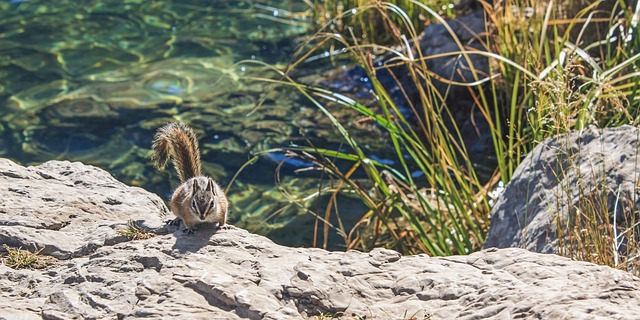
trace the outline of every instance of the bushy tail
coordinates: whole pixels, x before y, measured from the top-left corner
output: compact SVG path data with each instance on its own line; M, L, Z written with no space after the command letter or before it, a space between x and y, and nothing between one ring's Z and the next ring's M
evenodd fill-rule
M153 143L152 147L153 151L152 159L156 167L160 170L164 170L170 158L172 157L175 168L182 182L201 174L201 166L198 142L195 134L191 128L178 122L174 122L166 125L158 130L153 139Z

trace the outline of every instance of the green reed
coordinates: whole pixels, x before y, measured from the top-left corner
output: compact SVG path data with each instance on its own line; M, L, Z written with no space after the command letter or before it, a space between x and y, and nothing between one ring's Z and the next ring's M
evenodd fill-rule
M391 42L393 36L389 32L396 33L406 31L402 29L406 21L410 21L412 26L421 26L434 20L432 16L424 15L423 4L436 9L439 15L452 17L455 12L453 3L448 0L425 0L420 3L409 0L391 0L387 1L373 0L346 0L342 1L322 0L306 0L312 9L313 21L321 28L328 28L333 32L347 34L349 29L353 29L361 36L361 40L369 43L384 44ZM387 8L382 10L369 10L374 7Z
M277 82L295 87L331 121L345 141L350 151L327 150L310 146L294 146L286 149L289 155L306 159L326 173L329 180L312 196L294 196L294 201L303 202L323 194L332 194L332 200L324 214L308 210L321 222L325 243L329 232L336 232L343 237L346 247L367 250L377 246L391 247L406 253L425 252L434 255L464 254L480 248L488 229L490 206L487 195L499 181L508 182L522 159L534 146L545 138L589 125L614 126L626 123L637 124L640 100L635 98L640 83L638 37L626 36L637 34L638 8L631 8L621 0L603 10L598 7L599 1L580 9L573 1L564 1L561 10L552 3L506 0L499 6L493 7L485 4L489 26L482 37L489 52L479 52L468 48L458 41L459 51L447 54L466 59L476 77L467 86L476 88L475 101L489 123L498 163L494 176L486 184L479 181L457 127L447 129L445 120L451 117L445 100L431 84L431 75L425 63L428 58L418 50L411 49L408 43L416 43L423 23L414 19L416 15L448 25L441 13L418 1L407 0L398 2L356 1L352 10L346 4L337 15L325 14L336 10L336 1L313 2L315 15L332 18L308 41L286 71L279 71L284 80ZM373 87L374 101L358 102L344 95L320 88L297 83L288 75L306 58L328 48L340 48L348 53L348 57L366 71ZM350 108L379 125L387 135L398 166L394 167L375 161L351 134L346 123L340 123L330 111L337 106ZM375 75L378 71L394 64L404 64L417 91L417 104L410 104L416 114L422 114L415 125L406 120ZM338 219L338 223L330 223L332 212L337 212L336 194L356 195L369 209L353 227L349 228ZM482 55L490 59L492 67L489 76L478 76L468 58L472 55ZM388 65L375 67L372 56L391 55ZM346 21L356 24L356 28L335 28ZM395 46L377 45L372 39L392 42ZM367 179L356 179L354 173L361 169ZM345 169L336 161L347 161L352 164ZM423 173L418 179L411 175L416 169ZM370 16L381 20L375 24L367 22ZM576 14L567 18L567 11Z
M637 25L638 9L629 7L624 1L612 1L608 3L596 1L582 9L575 0L562 2L562 12L577 12L574 18L559 16L558 4L537 2L530 6L525 6L525 1L509 0L503 6L489 11L489 19L494 27L492 36L487 38L489 49L515 64L500 63L495 71L501 80L492 82L491 91L494 97L493 112L502 118L496 120L495 140L498 154L501 154L500 172L504 181L508 181L522 158L539 142L548 137L574 130L579 130L590 124L601 126L615 126L627 123L637 123L639 102L634 98L639 88L639 39L628 36L638 32ZM603 11L598 5L610 6ZM616 29L624 33L615 36Z
M498 71L501 81L492 82L491 91L495 97L494 113L502 117L504 126L496 126L495 139L497 153L501 154L499 171L503 180L507 183L521 159L538 143L548 137L582 129L589 125L605 127L639 123L640 101L637 97L640 89L640 40L637 36L640 13L640 3L633 7L626 1L593 2L581 7L577 1L560 2L563 10L552 3L538 2L527 8L522 1L505 1L505 6L488 12L495 29L488 39L488 48L515 64L500 63ZM572 258L638 272L637 254L640 250L637 231L637 213L634 207L635 200L616 197L615 213L609 212L613 191L605 189L605 177L595 177L595 170L589 183L579 180L577 186L561 186L565 199L578 187L579 198L575 205L558 204L549 210L556 213L555 220L558 242L558 252ZM626 256L618 253L622 236L626 241ZM563 181L564 171L556 172L559 181ZM610 221L613 216L623 217L622 221ZM595 189L586 190L584 185L594 185ZM509 105L502 111L498 105ZM577 164L566 164L575 170ZM536 76L527 75L524 69Z
M309 147L287 147L288 153L312 162L328 174L331 180L321 192L336 195L340 193L357 195L369 209L350 231L339 220L336 226L330 224L332 201L324 214L314 213L323 224L324 240L331 228L342 235L348 248L370 249L375 246L388 246L407 252L428 252L434 255L448 255L473 251L480 247L486 232L489 206L484 195L489 189L478 181L458 131L448 132L445 125L448 113L439 111L444 99L432 86L418 87L420 102L410 107L424 109L425 119L419 119L420 130L414 130L414 125L403 117L396 104L376 77L377 68L372 64L372 50L382 50L395 54L399 61L407 65L414 83L430 83L425 60L418 51L416 58L411 58L415 53L407 47L398 50L387 47L360 43L361 37L352 31L349 38L322 30L308 42L312 45L310 50L301 54L302 58L292 63L289 71L314 52L328 46L344 48L355 61L366 69L376 97L375 105L366 105L341 94L320 88L296 83L283 72L283 76L318 108L332 122L351 150L346 152ZM394 168L371 159L364 148L352 137L347 128L334 117L330 109L336 104L353 110L377 123L387 133L399 165ZM403 26L396 26L389 16L390 12L400 13L399 8L392 4L377 2L370 6L345 13L356 16L370 10L378 12L385 20L384 24L396 28L391 33L399 43L418 42L418 35L408 15L398 14ZM444 21L442 17L419 2L410 2L429 12L434 18ZM351 161L352 165L345 170L336 165L336 159ZM367 178L365 182L351 177L358 170L363 170ZM423 176L417 179L411 175L417 168ZM407 37L403 38L399 29L406 30Z

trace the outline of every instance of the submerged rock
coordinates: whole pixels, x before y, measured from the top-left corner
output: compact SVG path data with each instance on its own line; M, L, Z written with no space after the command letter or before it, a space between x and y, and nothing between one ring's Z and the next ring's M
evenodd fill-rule
M434 258L424 255L404 256L392 250L376 249L369 253L355 252L330 252L318 249L290 248L277 245L268 239L237 228L216 231L204 224L194 236L160 227L168 210L155 195L118 183L106 172L84 164L54 161L38 166L25 168L3 159L0 164L0 239L11 246L44 247L43 255L53 255L63 259L37 270L15 270L0 264L0 319L135 318L165 319L174 318L209 319L213 318L298 319L317 315L367 319L414 318L448 319L517 318L571 319L587 318L627 319L640 317L640 280L625 272L556 256L533 253L520 249L491 249L464 256ZM130 218L142 226L162 231L147 240L113 240L117 229L124 226ZM81 244L91 243L86 251ZM76 242L68 244L72 234ZM44 231L48 236L37 236Z

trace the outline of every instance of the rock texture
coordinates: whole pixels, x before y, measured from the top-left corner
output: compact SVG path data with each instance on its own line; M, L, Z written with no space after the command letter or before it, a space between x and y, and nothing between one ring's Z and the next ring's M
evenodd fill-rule
M34 249L45 247L42 253L60 259L83 256L104 245L110 245L127 240L124 236L117 233L117 229L126 225L129 220L136 221L143 226L150 228L162 227L162 221L158 215L165 215L168 219L170 213L160 198L139 188L129 187L117 181L108 173L100 169L78 163L51 161L35 167L24 168L6 159L0 159L0 219L0 243L15 247Z
M566 220L570 213L580 210L589 210L588 205L595 203L602 207L602 211L609 212L609 217L603 218L613 220L614 214L618 225L625 226L625 218L640 208L640 164L638 156L640 149L640 131L631 125L615 128L599 129L590 127L582 132L575 132L547 139L539 144L523 161L514 173L513 177L498 200L492 211L491 225L484 247L519 247L538 252L551 253L557 250L557 232L556 219Z
M7 160L0 160L0 194L2 213L0 237L11 245L53 247L42 252L64 258L38 270L15 270L0 264L0 319L173 319L247 318L252 319L300 319L319 315L355 319L513 319L621 319L640 318L640 280L625 272L555 256L533 253L520 249L491 249L465 256L432 258L425 255L403 256L392 250L377 249L369 253L354 252L329 252L324 250L282 247L265 238L237 228L216 231L204 225L194 236L159 227L159 234L147 240L125 241L112 233L132 218L152 229L161 226L166 210L156 197L118 183L103 171L80 163L49 162L37 167L23 168ZM110 241L98 241L97 233ZM92 242L92 246L81 246L82 242ZM40 200L48 189L47 200ZM43 231L49 233L47 237L38 235ZM75 234L76 242L67 244Z

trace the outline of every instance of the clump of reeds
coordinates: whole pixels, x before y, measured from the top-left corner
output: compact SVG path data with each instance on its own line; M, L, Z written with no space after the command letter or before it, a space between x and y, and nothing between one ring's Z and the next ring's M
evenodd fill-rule
M410 21L412 27L417 27L435 21L434 17L425 14L421 6L426 5L435 10L439 15L452 17L455 13L455 4L448 0L425 0L420 3L408 0L391 0L387 1L357 0L331 1L305 0L311 8L312 18L315 24L322 30L344 35L349 35L349 29L353 30L363 43L374 43L380 45L392 43L393 33L403 33L406 21ZM376 7L385 7L389 10L370 10Z
M401 10L407 5L418 14L447 25L446 19L435 10L418 1L406 0L404 5L371 0L359 2L357 7L344 7L335 15L324 14L339 5L336 1L314 2L314 10L331 18L306 44L296 60L281 74L283 81L274 81L296 88L331 121L344 140L348 150L330 150L309 146L288 147L289 155L303 158L313 163L330 177L313 196L294 196L296 201L307 201L329 193L332 200L324 212L312 212L318 220L316 232L323 234L325 247L328 232L336 232L343 237L346 247L367 250L375 246L393 247L405 253L426 252L433 255L465 254L481 248L488 227L490 206L487 195L499 182L507 183L525 155L538 143L547 137L583 128L588 125L609 126L638 122L639 101L636 97L640 84L639 61L638 16L640 10L621 0L601 11L598 1L579 9L574 2L564 2L561 10L552 2L533 2L522 0L503 0L491 5L484 3L489 27L477 36L482 39L488 52L482 52L459 43L459 51L448 53L466 61L473 72L472 55L481 55L492 61L490 75L475 74L467 85L474 94L476 105L489 123L498 162L493 178L480 182L447 106L447 99L432 86L432 75L426 66L428 58L410 44L418 43L422 24ZM319 52L341 52L365 70L372 87L373 101L356 101L344 94L295 82L289 73L307 58ZM350 108L377 124L386 135L397 164L393 166L377 161L351 134L352 127L338 121L331 111L337 107ZM403 101L414 110L417 121L407 120L376 75L381 71L401 64L405 69L415 94ZM368 209L352 227L331 220L338 212L335 199L338 194L357 195ZM375 32L384 33L385 45L371 43ZM336 24L356 21L358 28L335 28ZM374 63L375 57L388 56L386 65ZM383 22L374 25L366 22L366 17L375 17ZM577 12L574 17L558 16L568 12ZM364 172L365 179L355 178L357 172ZM337 163L350 162L346 168Z

